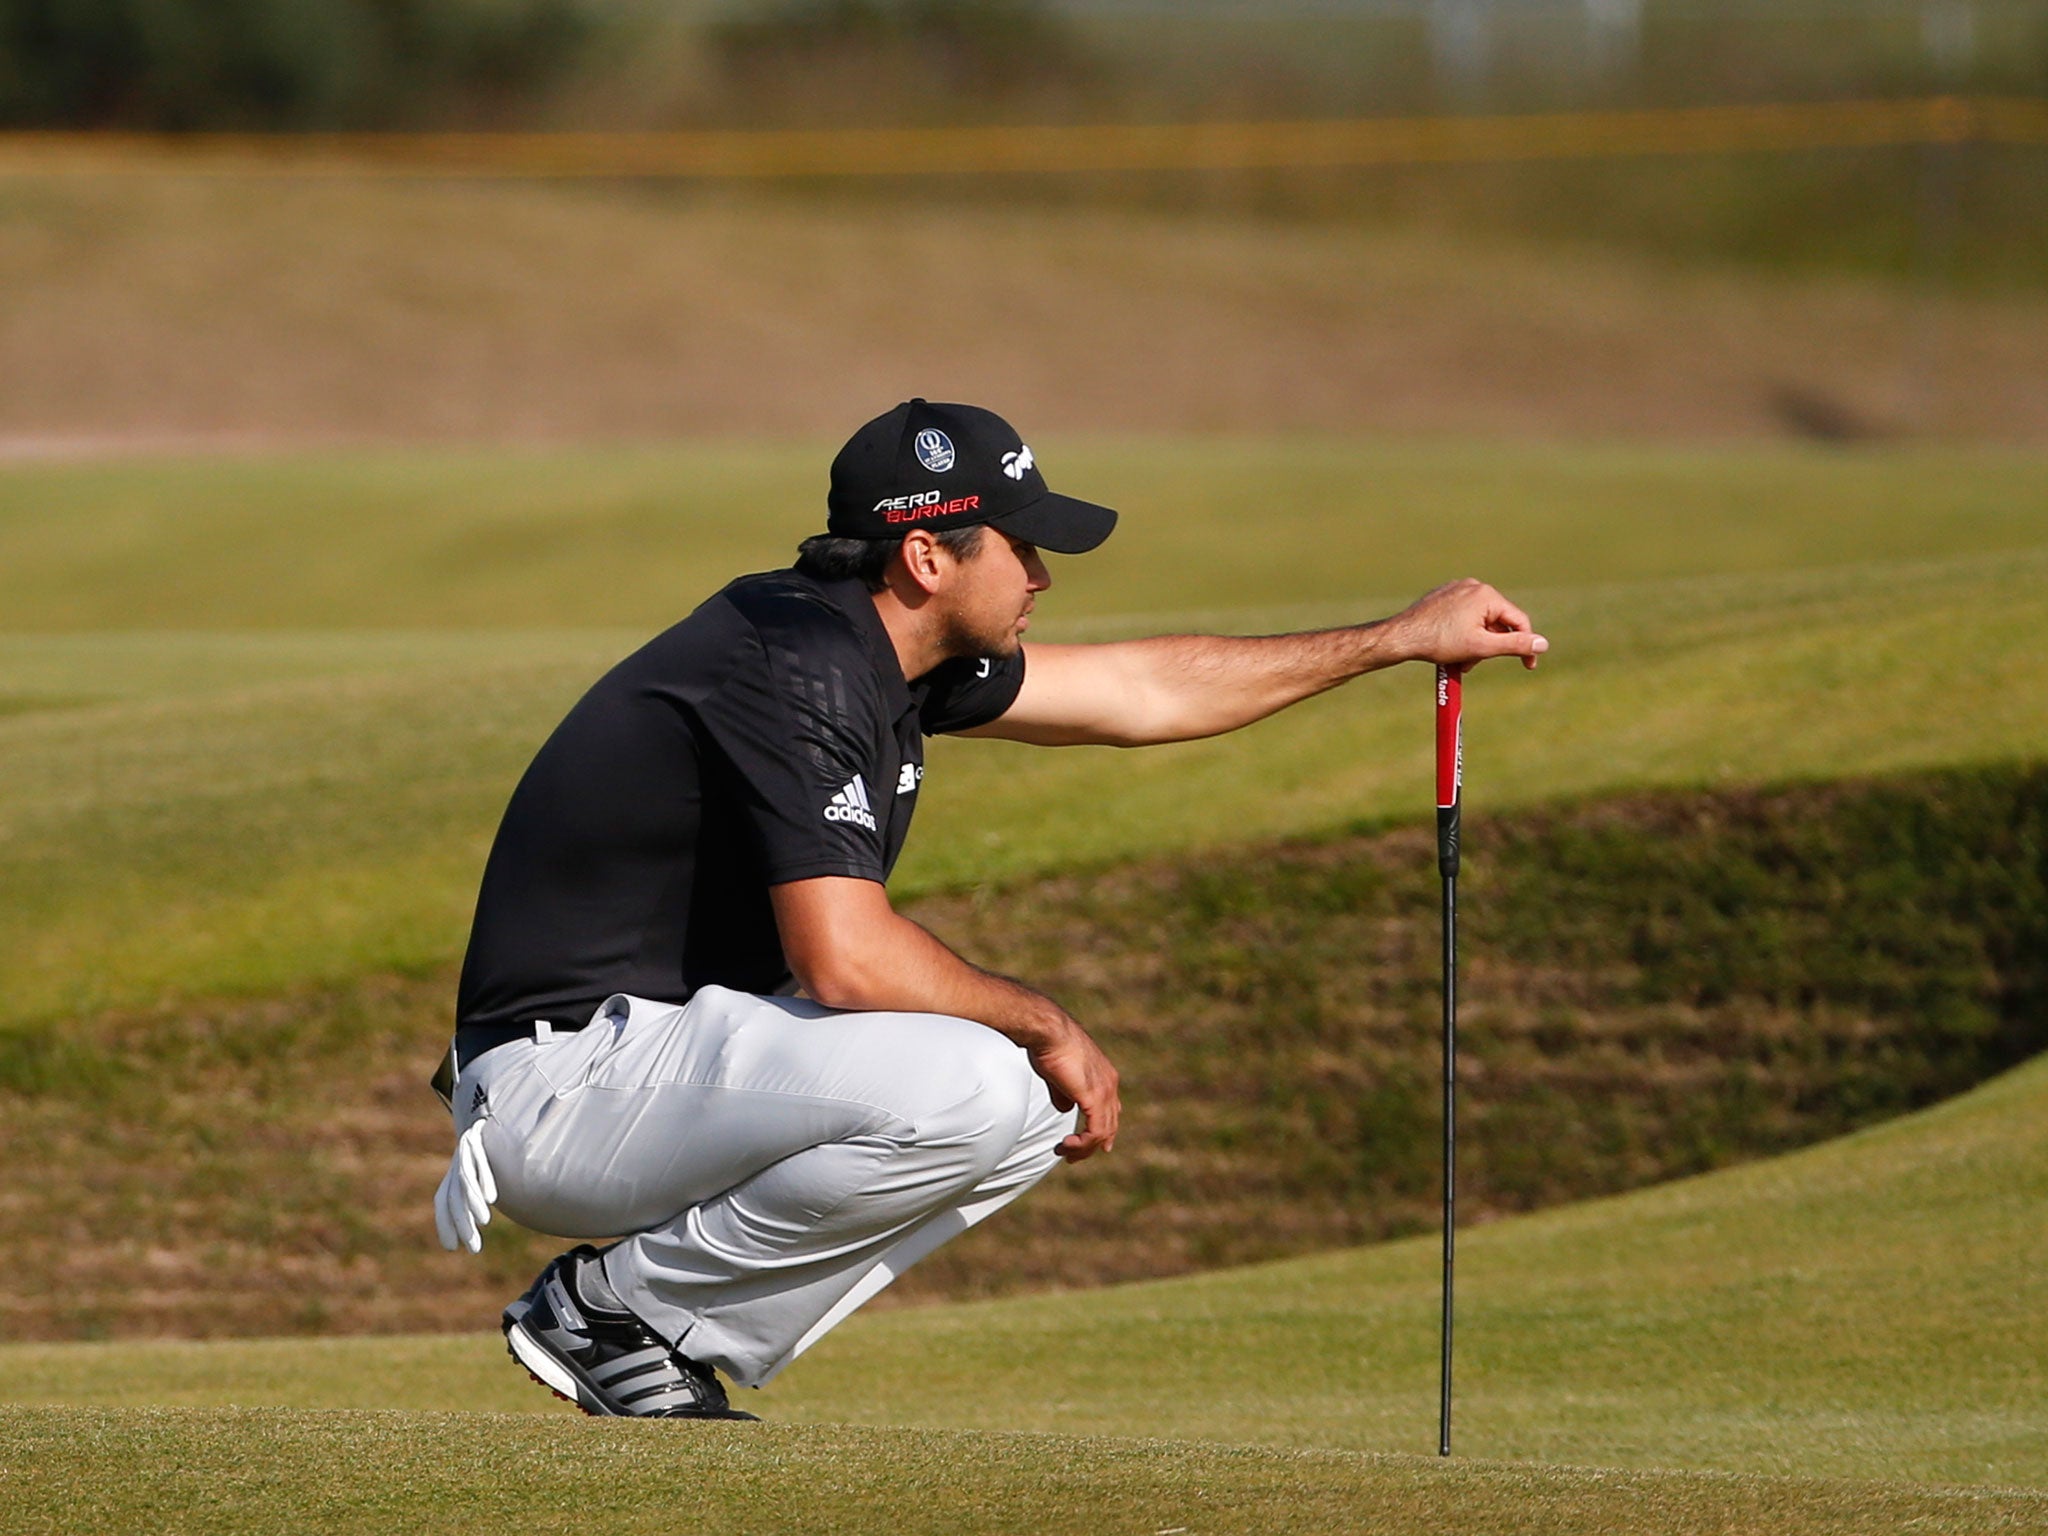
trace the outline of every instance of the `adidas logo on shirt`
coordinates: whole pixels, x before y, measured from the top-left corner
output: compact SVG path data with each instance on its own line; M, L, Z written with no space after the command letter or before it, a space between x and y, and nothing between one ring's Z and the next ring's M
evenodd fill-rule
M822 813L827 821L853 823L872 831L877 830L877 820L872 811L863 777L857 774L844 788L834 794Z

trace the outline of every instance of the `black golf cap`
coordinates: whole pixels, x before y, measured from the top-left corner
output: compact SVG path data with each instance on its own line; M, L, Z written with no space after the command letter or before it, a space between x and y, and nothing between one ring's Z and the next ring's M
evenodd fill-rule
M919 528L937 531L987 523L1018 539L1057 553L1081 554L1104 542L1116 524L1115 510L1050 492L1021 436L998 415L977 407L913 399L866 424L844 446L832 464L827 532L843 538L894 538Z

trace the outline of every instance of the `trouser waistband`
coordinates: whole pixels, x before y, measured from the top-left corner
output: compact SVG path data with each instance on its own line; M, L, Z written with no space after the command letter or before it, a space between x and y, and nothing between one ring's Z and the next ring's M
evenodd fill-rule
M588 1017L570 1020L530 1020L498 1025L473 1025L458 1029L454 1039L455 1052L465 1066L500 1045L516 1040L538 1038L541 1026L544 1022L553 1034L575 1033L586 1027L590 1021Z
M588 1018L578 1021L528 1020L499 1025L471 1025L459 1029L432 1076L429 1084L443 1103L451 1108L456 1078L460 1067L465 1067L498 1046L516 1040L537 1038L544 1023L552 1034L576 1033L592 1022Z

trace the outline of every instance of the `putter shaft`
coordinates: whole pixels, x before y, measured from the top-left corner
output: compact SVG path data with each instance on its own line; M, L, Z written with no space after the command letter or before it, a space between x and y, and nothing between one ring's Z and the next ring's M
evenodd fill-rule
M1441 1354L1439 1456L1451 1454L1451 1434L1455 1228L1456 885L1455 874L1443 878L1443 1201Z
M1456 669L1437 667L1436 700L1437 817L1439 868L1442 880L1443 1092L1443 1244L1439 1456L1451 1455L1451 1435L1455 1226L1456 901L1456 881L1459 867L1462 784L1462 676Z

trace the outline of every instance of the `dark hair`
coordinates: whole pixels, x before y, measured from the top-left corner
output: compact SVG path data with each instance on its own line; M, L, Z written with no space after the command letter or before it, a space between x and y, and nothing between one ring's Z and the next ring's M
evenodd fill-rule
M799 546L796 570L821 582L859 578L872 593L885 587L884 574L901 547L904 536L876 539L852 538L820 533L804 540ZM984 526L977 524L936 531L933 536L938 545L958 560L970 560L978 554Z

